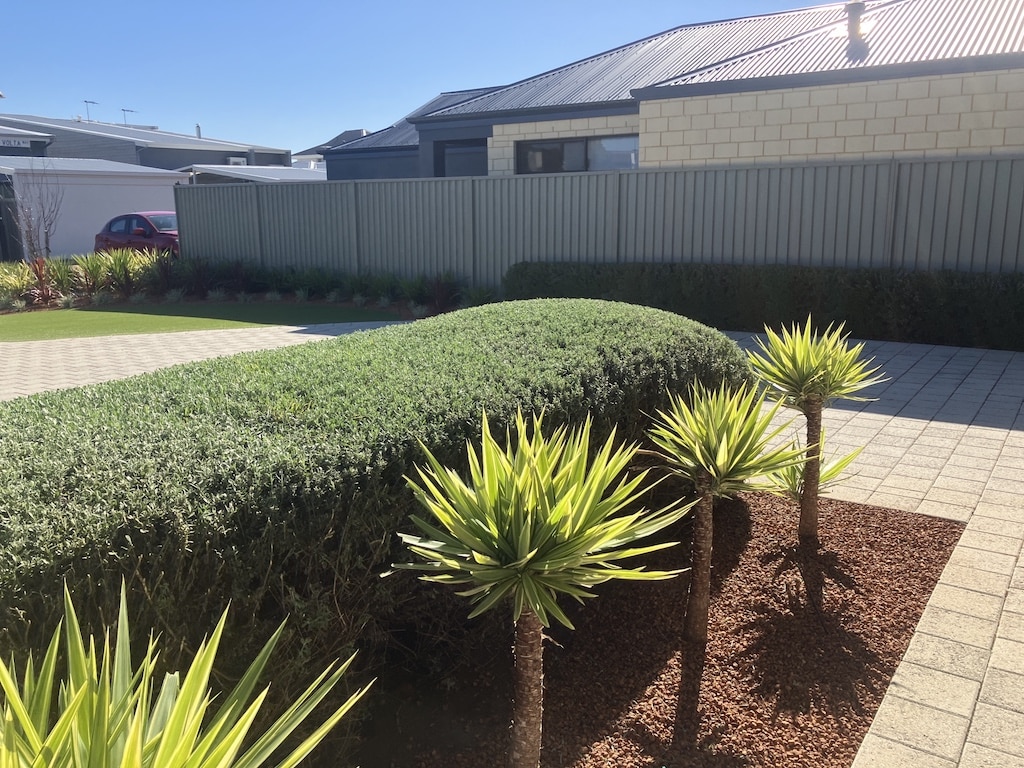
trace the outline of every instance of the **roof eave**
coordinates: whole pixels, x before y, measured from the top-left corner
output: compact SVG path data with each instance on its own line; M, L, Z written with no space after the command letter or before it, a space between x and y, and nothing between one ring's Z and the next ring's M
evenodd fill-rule
M876 66L856 67L846 69L724 81L644 87L632 90L631 97L640 101L808 87L836 85L911 77L979 72L1024 67L1024 53L1009 53L982 56L901 63Z
M540 107L517 108L484 112L441 115L436 114L407 119L411 124L418 125L423 124L427 125L456 122L470 124L496 124L522 122L525 117L531 120L548 119L562 119L568 115L588 116L592 113L611 114L635 114L637 110L636 101L632 98L623 100L551 105Z
M323 157L332 156L354 154L370 154L406 152L414 152L418 151L418 145L414 144L410 145L389 145L369 147L351 147L345 144L327 150L323 153Z

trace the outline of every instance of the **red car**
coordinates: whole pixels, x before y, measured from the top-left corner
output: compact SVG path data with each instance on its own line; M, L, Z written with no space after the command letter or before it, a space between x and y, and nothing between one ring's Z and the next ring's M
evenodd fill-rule
M175 211L151 211L120 215L109 221L95 237L95 251L102 251L120 248L131 248L161 252L168 251L176 258L179 254L179 243L177 219Z

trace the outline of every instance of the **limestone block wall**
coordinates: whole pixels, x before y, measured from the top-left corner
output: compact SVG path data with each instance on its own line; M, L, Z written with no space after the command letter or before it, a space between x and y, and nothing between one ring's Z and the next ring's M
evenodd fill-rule
M520 141L565 138L581 136L608 136L638 133L640 125L640 115L623 115L617 116L597 117L509 124L496 124L493 128L493 135L488 141L488 154L489 176L515 174L515 144Z
M759 162L859 160L898 157L948 157L987 155L1024 151L1024 69L876 81L864 83L646 101L639 106L640 168L715 165L746 165Z

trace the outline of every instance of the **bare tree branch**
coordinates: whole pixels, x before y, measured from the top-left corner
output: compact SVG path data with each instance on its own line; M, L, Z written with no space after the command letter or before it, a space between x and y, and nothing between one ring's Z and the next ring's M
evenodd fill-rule
M48 257L52 254L51 241L56 232L62 209L64 190L59 178L50 163L43 159L43 164L40 170L33 168L23 177L16 193L18 218L20 219L22 244L28 258Z

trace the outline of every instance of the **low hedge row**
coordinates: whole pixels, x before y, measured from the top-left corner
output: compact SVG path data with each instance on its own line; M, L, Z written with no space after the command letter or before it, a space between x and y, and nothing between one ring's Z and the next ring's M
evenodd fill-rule
M120 578L128 579L135 627L154 626L186 657L231 599L231 624L224 645L249 660L285 614L292 617L277 655L273 691L284 700L322 663L359 647L364 669L379 666L388 647L445 633L445 621L465 617L465 606L445 590L424 588L409 575L380 579L381 571L402 554L393 532L406 525L414 504L402 478L421 457L418 440L454 466L463 466L465 441L478 434L480 412L485 408L498 426L522 408L546 408L553 422L595 416L595 439L603 439L615 424L624 438L637 438L646 425L641 414L662 406L666 388L747 380L750 371L739 347L717 331L661 310L591 300L538 300L491 305L324 342L191 364L121 381L0 403L0 611L4 625L2 650L39 648L61 615L60 582L66 579L79 605L95 608L80 617L88 630L114 618Z
M734 330L761 330L766 324L775 327L805 319L810 314L818 322L844 321L853 336L859 338L1024 351L1024 275L951 272L908 272L860 269L853 270L790 266L660 263L586 264L563 262L537 262L515 264L505 276L505 297L512 299L559 296L604 298L667 309L716 327Z

